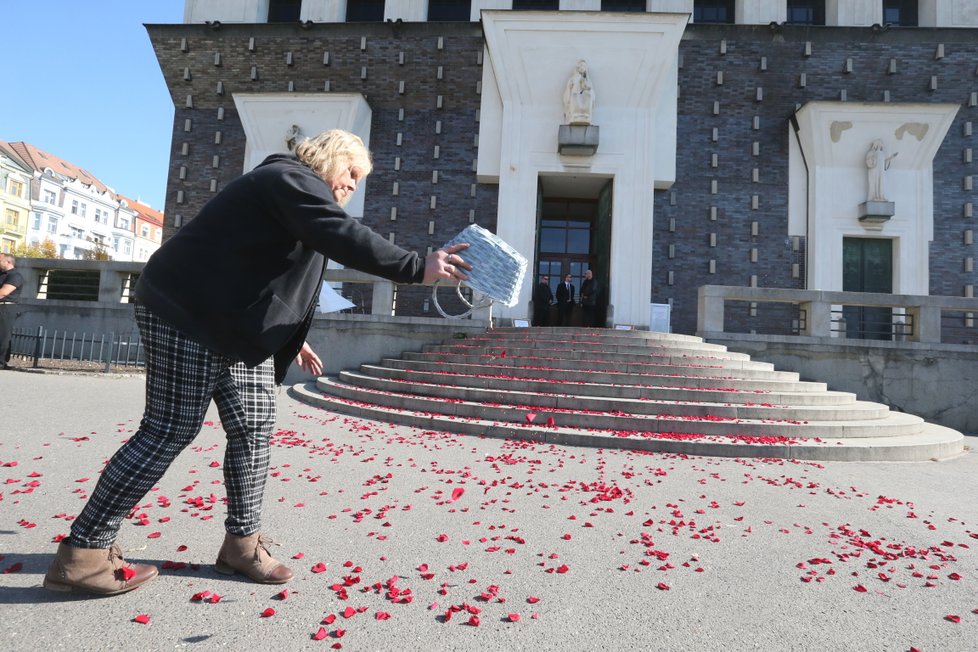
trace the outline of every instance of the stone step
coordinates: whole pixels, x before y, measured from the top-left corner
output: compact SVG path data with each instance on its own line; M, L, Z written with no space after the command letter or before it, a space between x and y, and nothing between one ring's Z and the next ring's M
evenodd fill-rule
M710 416L739 419L773 419L807 421L862 420L885 418L890 409L881 404L855 400L853 394L842 394L843 403L821 405L793 405L765 403L724 403L700 401L681 401L592 396L567 393L537 392L520 389L494 389L387 379L350 371L341 371L338 377L338 383L393 394L410 394L435 399L504 405L545 411L551 409L640 414L647 415Z
M573 350L602 351L610 353L652 354L668 351L672 355L684 355L690 357L697 357L748 360L750 356L746 354L728 351L724 345L701 342L675 343L656 340L629 340L618 343L607 343L584 341L535 339L512 340L513 345L519 344L522 348L556 350ZM434 346L489 346L503 349L511 343L481 336L454 341L450 344Z
M572 393L584 396L596 396L644 400L701 401L742 404L750 402L760 402L789 405L835 405L856 398L853 394L845 392L781 391L740 390L731 388L709 389L647 385L630 385L575 381L560 381L549 379L522 379L517 381L510 377L465 375L454 373L437 372L395 368L377 365L361 365L361 371L367 375L410 382L421 382L473 388L510 389L517 385L522 389L544 393Z
M772 369L757 369L738 366L725 366L660 363L656 360L645 362L632 362L597 360L581 356L565 357L551 357L518 355L524 350L509 350L506 355L495 353L463 353L440 351L405 352L401 359L428 362L476 364L490 362L494 365L518 368L542 367L565 370L610 371L629 374L644 374L702 376L715 376L721 373L725 376L746 379L778 380L788 382L797 382L800 376L795 372L776 371Z
M539 408L520 405L479 402L466 400L434 398L412 393L393 393L337 382L332 379L320 378L319 389L339 398L397 409L498 422L521 424L531 422L552 423L556 426L594 430L687 433L714 435L813 437L841 438L909 435L918 432L924 420L912 415L888 412L876 419L851 419L848 414L835 413L836 419L812 421L791 419L784 417L763 419L722 416L711 414L644 414L589 410L578 408Z
M654 351L642 350L638 352L617 352L595 348L585 349L546 347L530 348L493 345L471 345L455 343L451 344L429 345L422 346L422 352L435 353L532 357L537 356L573 359L595 359L628 363L639 363L643 362L738 369L745 368L774 370L774 366L770 363L753 361L744 354L724 353L709 355L691 355L678 353L668 349Z
M505 341L510 340L530 340L539 339L573 341L618 342L635 341L660 341L678 343L704 343L701 337L691 335L653 331L604 329L565 327L544 327L542 328L495 328L485 334L493 339Z
M541 368L514 368L498 364L474 364L429 362L403 359L385 359L382 364L389 368L471 376L490 376L509 377L518 382L526 380L542 380L560 382L572 382L592 384L621 384L698 389L729 389L759 391L821 392L827 389L825 383L805 381L789 381L752 379L746 380L721 374L714 376L693 376L674 374L631 374L627 373Z
M335 412L424 429L482 436L539 441L556 445L616 448L694 455L733 457L765 457L808 460L869 461L919 461L952 457L963 452L963 436L959 432L924 422L918 434L887 437L826 439L816 438L725 436L690 434L615 433L563 427L542 427L536 423L516 424L444 416L436 414L386 408L325 395L313 383L292 385L289 392L298 400Z

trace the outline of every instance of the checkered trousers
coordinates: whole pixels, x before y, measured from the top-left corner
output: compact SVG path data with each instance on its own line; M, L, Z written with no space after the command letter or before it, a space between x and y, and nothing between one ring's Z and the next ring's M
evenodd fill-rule
M247 536L259 531L263 496L270 458L269 441L275 418L276 407L273 363L270 359L253 368L208 350L170 326L144 307L136 306L136 319L144 345L146 358L146 403L139 429L116 453L105 468L86 506L71 526L70 544L85 548L105 548L113 543L123 520L158 481L176 457L200 432L211 399L216 403L227 440L224 461L224 476L228 500L227 531L237 536Z

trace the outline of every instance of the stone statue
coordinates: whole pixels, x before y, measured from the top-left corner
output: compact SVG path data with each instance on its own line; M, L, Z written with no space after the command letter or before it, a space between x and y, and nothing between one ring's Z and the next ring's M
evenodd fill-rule
M594 102L594 88L588 73L587 62L582 59L577 62L575 70L566 83L563 98L565 123L571 125L590 125Z
M299 126L294 124L293 124L287 132L285 139L286 145L289 151L292 151L298 143L300 141L304 139L304 137Z
M868 190L867 201L888 201L885 196L883 179L884 173L890 166L892 159L897 156L897 152L887 157L885 156L884 145L882 139L875 139L864 157L868 175Z

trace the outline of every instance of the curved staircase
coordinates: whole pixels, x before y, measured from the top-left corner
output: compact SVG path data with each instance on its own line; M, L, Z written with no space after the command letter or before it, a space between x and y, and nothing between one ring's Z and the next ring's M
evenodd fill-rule
M885 405L857 400L855 394L827 390L825 383L801 381L795 372L776 371L771 365L692 336L642 331L587 330L567 328L499 328L475 337L457 339L352 371L291 387L293 395L302 401L336 412L418 428L494 437L530 439L549 443L729 457L768 457L816 460L913 461L948 458L964 451L963 434L912 415L890 411Z

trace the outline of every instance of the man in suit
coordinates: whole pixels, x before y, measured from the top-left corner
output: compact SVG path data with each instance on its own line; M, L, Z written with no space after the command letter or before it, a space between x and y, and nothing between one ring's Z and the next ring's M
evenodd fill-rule
M563 282L558 286L556 294L558 316L557 321L557 326L566 326L570 325L570 319L575 300L575 287L571 282L572 277L571 274L566 274Z
M549 285L549 276L540 276L540 280L534 289L532 300L533 300L533 326L549 326L549 315L550 307L553 303L554 297Z

